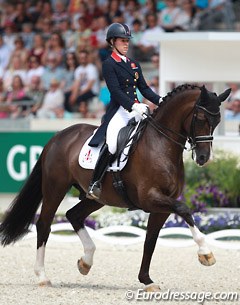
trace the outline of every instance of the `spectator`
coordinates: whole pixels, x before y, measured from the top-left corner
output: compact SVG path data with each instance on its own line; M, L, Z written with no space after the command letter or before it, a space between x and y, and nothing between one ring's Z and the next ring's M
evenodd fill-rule
M134 56L137 61L141 60L142 51L140 50L139 46L143 33L142 27L142 23L140 19L135 19L132 24L132 35L133 37L129 46L129 53L128 51L129 57L133 57L133 53L134 55Z
M75 71L73 89L69 99L68 104L65 104L65 109L71 112L77 109L81 113L83 117L87 117L88 113L88 103L94 96L98 95L99 91L99 76L97 68L94 64L90 62L89 55L88 51L81 51L79 54L79 62L80 64Z
M53 25L51 19L47 18L41 19L43 18L39 18L36 25L36 30L40 32L45 42L50 39L52 32L52 27Z
M147 79L151 81L151 79L158 77L159 77L159 71L160 57L158 53L154 53L151 57L151 67L150 72L146 75Z
M15 40L15 47L11 54L11 58L9 64L10 68L12 64L12 59L17 56L20 57L22 64L23 68L27 68L27 62L29 54L29 52L25 47L24 42L22 36L17 36Z
M15 45L14 43L17 36L17 34L15 30L15 26L13 22L9 21L4 24L3 33L3 37L4 43L8 46L11 51L14 49Z
M229 120L240 120L240 89L238 84L232 83L234 84L231 84L232 91L225 109L225 118Z
M7 24L13 23L14 18L16 17L16 13L15 6L14 4L8 1L9 2L5 1L4 2L2 5L2 16L0 22L0 23L3 28Z
M33 76L38 76L40 79L42 76L44 71L44 67L42 66L38 57L33 55L31 56L30 56L28 64L29 64L29 68L27 72L27 76L26 81L27 86L30 85L31 80Z
M21 57L17 55L15 55L12 59L11 65L5 72L3 78L4 82L4 86L5 90L11 90L11 86L12 82L14 76L18 75L21 77L22 81L26 81L27 71L23 66L23 63Z
M48 1L44 2L43 1L42 9L39 17L38 20L40 19L47 20L45 19L50 20L52 19L53 11L51 5Z
M68 103L69 96L70 96L73 89L74 78L76 67L77 69L78 63L77 58L74 52L68 52L66 55L66 64L65 62L66 68L64 80L64 84L63 88L65 96L65 104L69 104Z
M7 93L4 88L3 84L3 80L4 79L0 78L0 119L5 118L7 118L9 115L9 110L10 112L9 106L6 105L6 101Z
M106 35L108 27L107 20L105 16L101 16L97 18L97 25L98 27L94 34L96 38L97 46L99 57L101 60L102 61L106 59L110 52L108 43L106 41Z
M137 17L138 19L139 11L139 6L138 1L134 0L128 0L127 2L126 0L125 8L123 12L124 20L124 22L130 26L130 28L132 27L133 23L133 22Z
M66 9L65 4L61 1L63 0L57 0L55 4L55 8L53 13L52 15L52 19L55 31L57 29L59 29L59 24L64 20L68 19L69 17L69 16Z
M14 23L18 32L22 32L22 25L25 23L32 23L31 16L29 16L26 10L25 3L23 2L18 2L16 5L16 16L13 20Z
M85 17L79 17L78 22L79 25L77 30L75 31L74 40L75 49L77 50L82 49L86 49L90 50L91 48L91 41L90 36L91 38L92 33L91 29L87 26L87 21Z
M151 58L151 68L149 73L147 74L146 75L147 83L152 90L156 93L159 94L159 62L160 64L159 54L155 53ZM145 98L141 101L148 105L149 108L152 112L157 106Z
M145 3L141 5L140 14L138 15L143 16L142 22L143 20L144 22L144 18L145 19L147 15L152 14L157 14L156 1L154 0L146 0L146 3Z
M8 91L6 99L7 103L11 105L14 102L18 102L26 100L26 90L25 90L23 81L20 75L14 75L12 81L11 85L11 89L12 90ZM11 118L17 118L21 116L22 111L26 110L25 109L25 107L21 105L15 105L11 106Z
M97 1L95 0L88 0L87 3L87 8L89 21L89 25L91 24L94 18L99 18L97 17L103 16L103 12L102 10L97 3Z
M174 32L176 29L177 25L176 21L181 11L180 8L179 8L176 0L167 0L166 3L167 6L159 13L159 25L167 32Z
M46 42L45 47L46 45L45 51L42 58L42 64L45 65L46 65L47 59L49 56L54 57L56 61L59 66L63 64L63 62L65 54L64 41L60 33L58 32L53 32L51 35L50 39Z
M178 31L188 31L195 28L196 20L195 22L196 8L193 1L194 0L181 0L180 5L181 10L179 14L176 18L175 23L176 21L176 26L175 30Z
M32 6L28 8L28 13L31 17L32 23L35 25L41 14L43 9L43 1L41 0L39 0L35 2L35 5L32 5Z
M47 58L46 65L45 67L44 65L44 71L41 78L42 85L45 90L49 90L51 80L53 79L57 80L60 84L61 88L62 87L64 83L65 73L65 69L61 66L59 65L57 60L55 56L51 54L49 54Z
M33 46L33 42L35 34L33 30L33 24L31 23L24 23L22 26L22 31L21 36L22 38L26 49L30 51L31 50Z
M113 22L120 22L119 18L120 19L123 17L122 12L120 8L120 1L118 0L111 0L113 1L109 1L108 9L106 15L108 25L109 24L111 24ZM117 17L117 20L116 19Z
M164 32L162 28L161 27L157 25L157 15L155 14L150 14L146 16L146 22L147 26L145 30L144 30L138 46L142 53L141 56L141 60L144 61L149 61L151 57L154 53L159 53L159 42L157 41L152 40L152 37L157 37L163 32Z
M7 68L9 64L11 55L11 50L6 44L3 39L2 35L0 35L0 67L2 71L5 71Z
M31 50L30 51L30 56L36 56L41 63L42 63L42 58L45 51L45 42L43 38L42 34L38 33L36 33L33 40L33 46Z
M38 76L34 75L30 80L30 82L27 90L26 93L28 97L31 101L32 102L32 106L27 109L23 114L25 116L27 116L31 114L35 116L36 115L36 111L39 109L42 104L45 93L45 92L41 87L41 78Z
M74 38L75 33L71 28L71 22L68 17L67 19L66 19L61 20L61 21L58 28L64 41L65 48L66 52L68 52L75 51Z
M49 90L46 93L43 99L43 102L39 109L37 110L36 114L37 118L62 118L64 113L64 106L63 108L64 102L64 94L61 88L60 87L60 82L56 79L51 79L50 84Z
M72 4L70 3L74 1L70 1L69 8L70 11L72 11L72 26L74 31L79 30L79 18L82 17L87 19L88 16L87 5L85 2L81 2L77 3L77 4L74 8L74 10L71 6Z

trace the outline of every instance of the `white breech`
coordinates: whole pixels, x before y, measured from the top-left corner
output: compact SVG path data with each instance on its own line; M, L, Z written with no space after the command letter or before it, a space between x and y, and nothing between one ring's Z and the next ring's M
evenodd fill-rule
M108 146L108 149L111 154L115 154L117 147L117 137L119 132L121 128L126 126L129 120L136 115L135 111L129 112L125 110L121 105L118 110L109 122L106 134L106 142Z

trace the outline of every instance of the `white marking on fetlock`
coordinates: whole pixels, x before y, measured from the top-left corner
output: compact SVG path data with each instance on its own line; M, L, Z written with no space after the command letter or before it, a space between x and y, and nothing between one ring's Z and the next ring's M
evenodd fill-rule
M152 284L145 285L144 291L149 292L158 292L162 290L160 288L159 285L154 284L156 283L150 283Z
M77 232L77 233L83 245L84 250L84 254L82 257L83 261L90 266L94 265L93 264L93 256L96 249L96 247L93 241L90 236L85 227L81 229Z
M202 255L209 254L211 252L208 247L205 240L205 235L201 232L199 230L196 226L193 227L189 226L190 229L194 240L197 244L199 247L198 254L204 254Z
M45 251L45 244L44 244L39 248L37 250L36 260L35 264L34 271L38 279L39 284L46 283L46 284L50 283L49 279L46 276L44 265Z

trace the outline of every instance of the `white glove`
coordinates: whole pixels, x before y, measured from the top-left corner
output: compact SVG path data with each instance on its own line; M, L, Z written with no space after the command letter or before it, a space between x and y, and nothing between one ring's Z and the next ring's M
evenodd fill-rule
M149 112L149 108L146 104L140 103L134 103L132 107L132 110L136 112L138 115L139 116L140 114L141 119L146 117L145 116L144 114L148 114Z

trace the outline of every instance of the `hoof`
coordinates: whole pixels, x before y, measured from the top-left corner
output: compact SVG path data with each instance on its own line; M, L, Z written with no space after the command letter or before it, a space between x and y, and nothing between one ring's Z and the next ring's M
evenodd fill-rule
M198 254L199 261L202 265L209 266L214 265L216 262L215 258L212 252L208 254Z
M91 266L85 263L82 258L79 260L78 259L78 263L77 263L79 271L82 275L87 275L89 272L91 268Z
M153 283L152 284L146 285L144 291L147 292L157 292L161 291L159 286Z
M52 284L50 280L46 280L46 281L39 282L38 286L41 287L52 287Z

